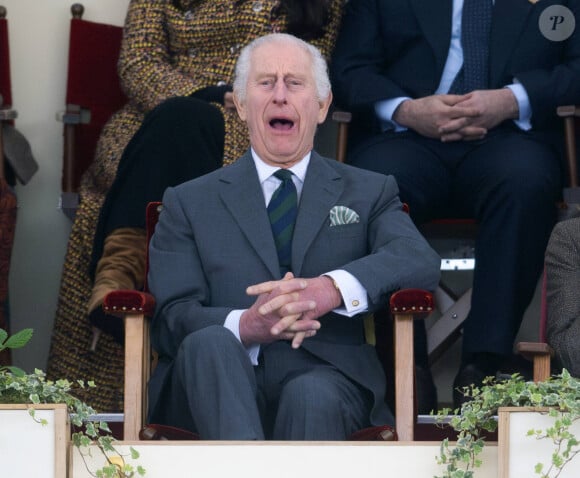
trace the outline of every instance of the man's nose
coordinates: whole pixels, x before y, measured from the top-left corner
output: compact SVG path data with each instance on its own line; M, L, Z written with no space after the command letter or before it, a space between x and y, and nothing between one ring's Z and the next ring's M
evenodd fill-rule
M279 104L284 104L287 102L286 87L285 83L282 81L277 81L274 87L273 95L273 99L274 103Z

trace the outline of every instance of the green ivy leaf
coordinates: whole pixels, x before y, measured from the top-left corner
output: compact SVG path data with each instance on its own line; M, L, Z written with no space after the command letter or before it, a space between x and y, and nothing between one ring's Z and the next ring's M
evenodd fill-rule
M26 345L30 340L33 334L33 329L29 328L20 331L10 336L4 343L4 347L14 349L20 348Z
M6 366L5 369L7 370L16 377L21 377L25 376L26 372L20 368L19 367L11 366Z
M5 347L4 343L6 339L8 336L8 334L4 329L0 328L0 350L3 350Z

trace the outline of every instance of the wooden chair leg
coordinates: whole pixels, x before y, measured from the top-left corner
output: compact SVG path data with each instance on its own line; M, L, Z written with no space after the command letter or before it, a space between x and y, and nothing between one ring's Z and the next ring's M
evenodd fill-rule
M149 348L148 344L149 336L143 314L129 314L125 320L125 359L124 392L124 440L130 441L139 439L139 432L145 423L146 403L146 389L150 360L148 354Z
M413 441L414 435L415 413L414 372L413 322L413 315L407 314L401 314L396 316L394 321L395 333L395 404L396 426L397 433L400 441Z
M516 351L523 356L533 361L533 381L538 382L548 379L551 375L551 358L553 351L548 344L541 342L521 342L516 345Z

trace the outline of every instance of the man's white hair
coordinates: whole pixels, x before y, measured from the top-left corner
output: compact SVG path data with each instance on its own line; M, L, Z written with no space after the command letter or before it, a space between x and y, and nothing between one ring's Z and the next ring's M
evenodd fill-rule
M242 49L236 64L233 88L236 95L241 102L245 101L252 54L255 49L263 45L277 43L282 44L292 44L300 47L311 57L312 63L312 71L315 81L318 101L326 100L331 90L327 64L319 49L312 45L292 35L284 33L274 33L259 37L251 42Z

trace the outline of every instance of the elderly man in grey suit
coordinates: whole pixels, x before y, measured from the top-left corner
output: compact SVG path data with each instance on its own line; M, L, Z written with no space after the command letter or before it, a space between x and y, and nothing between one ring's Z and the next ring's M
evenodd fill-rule
M553 347L559 365L568 369L573 376L580 377L580 231L580 216L558 223L553 230L548 245L545 256L547 294L547 326L546 330L548 343Z
M392 416L384 400L385 378L373 346L365 344L362 315L384 304L391 292L408 287L433 289L438 282L440 261L402 209L394 178L343 165L322 157L312 150L316 128L325 118L332 98L325 61L315 47L286 34L273 34L255 40L242 51L236 69L234 96L238 114L248 125L252 149L232 165L165 191L163 210L150 245L150 288L158 303L151 331L153 343L161 358L149 385L151 421L195 430L204 439L261 440L342 440L361 427L392 423ZM283 202L282 212L271 204ZM278 230L278 220L286 223Z

